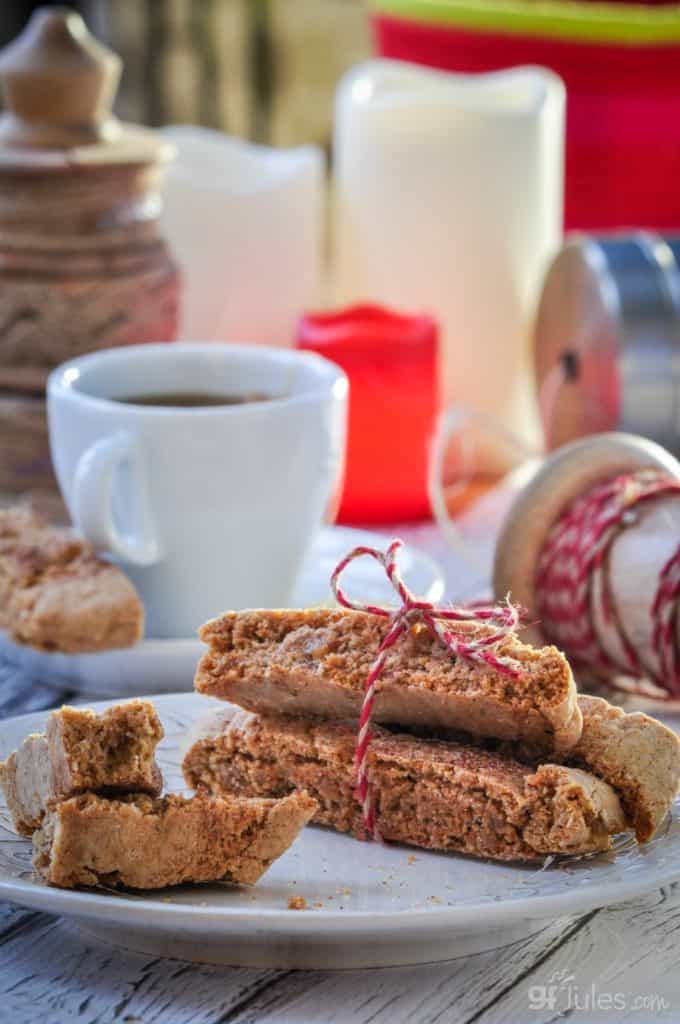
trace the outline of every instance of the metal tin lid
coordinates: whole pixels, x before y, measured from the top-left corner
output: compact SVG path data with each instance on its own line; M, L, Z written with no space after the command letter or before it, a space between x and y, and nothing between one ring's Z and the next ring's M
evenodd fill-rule
M20 170L61 170L73 167L92 167L113 164L151 163L168 160L174 153L173 147L152 130L122 123L110 113L122 67L120 58L94 39L79 14L69 8L45 7L37 10L22 33L0 53L0 77L6 110L0 117L0 172Z
M640 232L631 235L597 239L582 235L572 235L549 267L540 300L535 327L535 364L539 390L544 387L547 376L561 361L570 360L571 371L550 406L550 423L545 425L551 449L583 435L610 430L623 430L647 436L676 451L680 444L680 274L672 246L656 235Z

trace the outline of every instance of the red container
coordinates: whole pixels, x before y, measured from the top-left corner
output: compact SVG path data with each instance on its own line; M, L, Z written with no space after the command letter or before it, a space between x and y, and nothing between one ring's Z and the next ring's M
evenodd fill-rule
M481 72L529 64L546 66L561 76L567 88L567 123L565 228L601 230L635 226L670 230L680 228L680 42L593 41L497 31L490 27L464 27L446 22L430 22L378 13L373 20L376 49L381 55L457 72Z
M424 315L406 316L372 305L359 305L338 312L305 314L299 322L296 343L298 347L315 351L339 365L347 373L350 383L347 463L344 487L338 517L338 522L353 523L391 522L423 519L431 516L427 485L429 450L440 407L440 394L438 374L438 330L434 319Z

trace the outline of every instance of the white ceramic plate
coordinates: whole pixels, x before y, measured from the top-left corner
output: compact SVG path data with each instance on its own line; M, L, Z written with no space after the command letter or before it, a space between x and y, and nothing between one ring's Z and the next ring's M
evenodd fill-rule
M617 853L557 862L542 870L356 841L320 828L308 828L253 889L222 885L186 886L146 896L92 890L73 892L46 887L31 873L30 842L13 836L4 802L0 804L0 898L75 919L82 928L104 940L147 953L232 965L303 968L339 968L398 965L439 961L496 947L534 932L549 921L632 898L680 879L680 808L678 804L660 836L643 848L626 836L616 841ZM181 790L180 751L189 724L216 702L194 694L158 696L155 703L167 732L158 755L169 789ZM0 757L4 757L30 732L42 729L45 714L35 714L0 722ZM305 897L309 910L293 911L286 908L290 896Z
M191 690L196 664L205 647L195 638L171 639L146 639L132 648L80 655L48 654L12 643L0 632L0 654L31 678L94 696L133 696L144 693ZM327 527L321 532L302 570L290 602L291 608L330 603L332 599L328 581L335 566L342 557L359 544L385 548L386 537L371 532L346 527ZM436 602L442 598L444 587L443 573L434 560L415 547L407 546L402 551L401 564L406 579L414 592ZM379 603L394 603L395 595L385 576L371 559L362 559L351 564L343 578L348 594Z

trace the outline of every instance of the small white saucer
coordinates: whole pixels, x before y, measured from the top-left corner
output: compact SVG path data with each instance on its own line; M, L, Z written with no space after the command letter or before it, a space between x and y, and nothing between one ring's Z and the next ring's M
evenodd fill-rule
M197 661L206 648L197 638L145 639L135 647L92 654L71 655L45 653L13 643L0 632L0 655L28 676L45 683L95 696L134 696L143 693L179 692L191 690ZM302 570L290 601L290 608L333 603L328 581L335 566L355 545L368 545L385 549L387 542L384 536L367 531L344 527L328 527L322 530ZM415 593L435 602L441 600L444 589L444 579L440 567L427 554L409 545L403 549L400 563L407 582ZM381 569L371 559L361 559L349 565L343 580L347 593L360 599L386 604L395 603L395 594Z

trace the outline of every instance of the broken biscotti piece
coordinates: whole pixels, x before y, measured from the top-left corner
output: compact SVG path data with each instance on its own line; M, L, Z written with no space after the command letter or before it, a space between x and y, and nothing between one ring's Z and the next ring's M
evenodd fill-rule
M195 686L199 692L229 700L249 710L266 713L307 714L329 719L349 719L359 715L366 679L390 621L364 612L324 609L229 612L201 627L200 638L210 646L198 665ZM517 679L485 665L455 658L433 638L427 627L415 626L389 652L377 686L378 693L372 717L375 721L409 727L463 730L474 735L511 740L527 740L546 753L568 751L580 738L581 720L576 688L568 662L555 647L535 649L512 637L497 652L521 662L522 670Z
M599 697L579 694L578 701L583 719L582 733L578 743L559 760L561 764L586 770L609 784L618 793L629 827L635 830L637 840L641 843L649 841L658 830L670 810L680 782L680 738L662 723L641 712L627 713ZM500 743L497 747L498 752L528 764L539 764L540 757L530 743Z
M434 850L455 851L502 860L532 861L550 854L581 854L608 849L611 836L627 827L618 797L608 784L579 769L549 764L531 768L510 758L458 743L419 739L405 735L395 735L376 727L367 758L378 827L383 838ZM361 808L355 796L354 755L356 735L353 725L272 715L260 716L233 709L216 712L196 728L182 765L187 784L214 794L279 797L299 787L319 802L314 821L360 838L364 836Z
M156 889L189 882L225 881L252 884L283 854L315 812L316 802L302 792L277 800L267 799L215 798L202 794L190 798L174 795L158 798L140 795L109 799L89 793L62 802L46 815L42 828L33 836L34 866L50 884L70 888L81 885L125 886L140 889Z
M45 734L32 734L0 766L0 778L14 826L19 833L30 835L38 828L46 811L59 801L89 790L108 793L137 792L157 795L162 787L162 776L155 760L155 749L164 732L152 703L135 699L97 714L90 710L65 706L51 713L47 721Z
M583 716L583 731L578 743L569 754L569 761L579 765L605 780L617 791L628 819L634 828L638 841L645 842L653 836L669 810L680 784L680 740L677 735L661 723L643 713L626 713L601 698L581 695L578 699Z
M47 652L81 653L128 647L139 641L143 633L144 613L141 601L134 587L120 569L98 557L91 545L75 537L66 529L49 526L36 514L25 508L0 510L0 627L6 630L12 640Z

